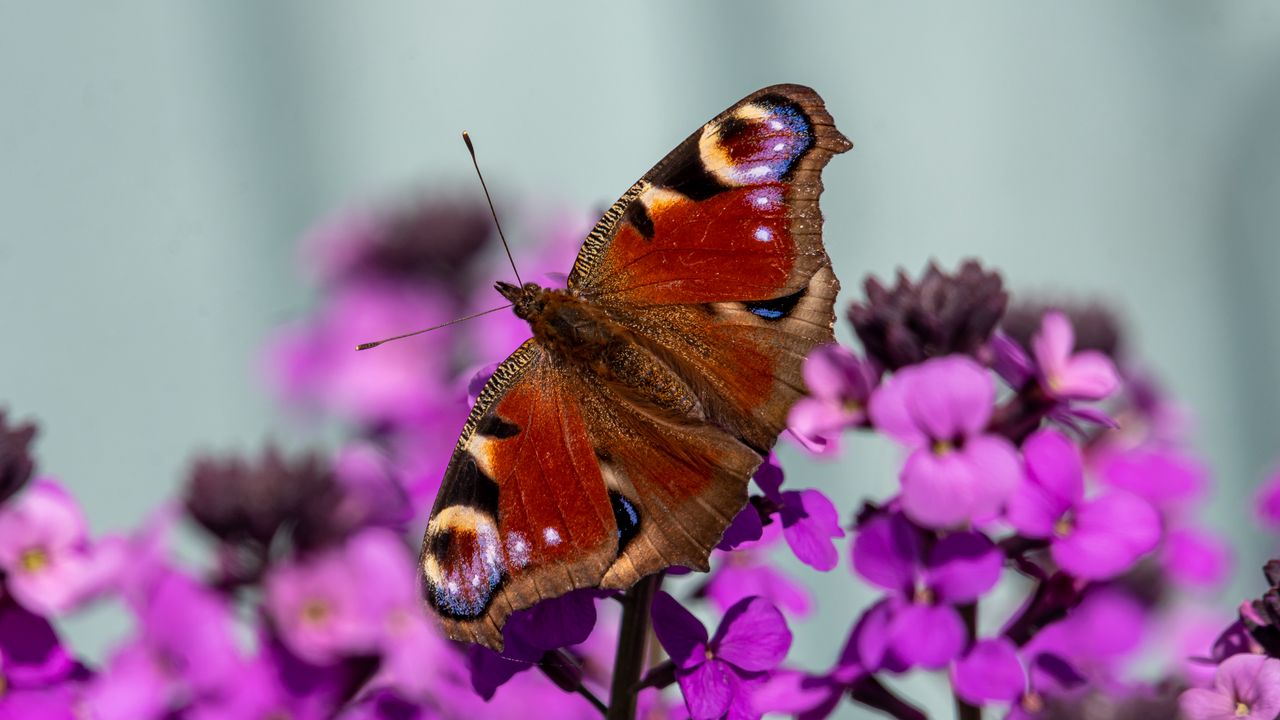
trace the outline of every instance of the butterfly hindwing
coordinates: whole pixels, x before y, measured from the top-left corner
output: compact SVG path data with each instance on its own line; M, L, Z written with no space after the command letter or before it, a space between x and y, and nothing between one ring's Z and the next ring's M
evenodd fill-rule
M420 564L426 599L440 616L450 637L501 648L501 625L511 612L582 587L594 587L616 556L617 534L609 497L579 403L573 396L573 370L554 363L530 340L499 366L485 387L455 449L424 536Z

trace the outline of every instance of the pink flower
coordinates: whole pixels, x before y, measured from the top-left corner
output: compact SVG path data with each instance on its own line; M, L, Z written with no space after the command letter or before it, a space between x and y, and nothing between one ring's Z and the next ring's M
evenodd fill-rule
M67 492L52 480L37 480L25 493L0 509L0 568L6 575L6 585L16 600L29 610L42 615L53 615L65 613L105 587L114 568L105 556L99 557L88 541L85 519L79 507Z
M1009 501L1008 520L1024 537L1050 539L1050 552L1055 562L1071 575L1088 580L1112 578L1128 569L1142 556L1155 548L1161 533L1160 517L1151 505L1138 496L1123 492L1113 492L1086 501L1081 457L1077 447L1061 433L1048 429L1033 434L1022 446L1028 475Z
M788 425L793 435L804 448L817 455L833 455L839 452L839 439L842 432L865 421L867 403L879 377L879 373L870 362L859 358L843 346L836 344L828 344L814 349L807 357L803 366L803 376L810 395L796 402L789 414Z
M676 665L676 675L692 720L709 720L713 718L759 718L751 704L751 693L784 659L793 639L781 612L761 598L747 598L729 609L714 636L709 639L706 629L692 614L666 593L659 593L653 604L653 628L661 644Z
M396 610L404 612L404 582L389 582L383 570L396 561L410 568L412 560L407 548L393 535L386 530L368 529L349 539L345 545L320 552L292 563L275 566L265 580L265 606L286 645L302 660L319 665L331 663L346 655L374 652L381 646L389 613Z
M1074 331L1066 315L1058 311L1050 311L1043 316L1040 331L1032 340L1032 352L1039 367L1043 387L1054 397L1060 400L1099 400L1107 397L1117 390L1120 384L1119 374L1113 362L1101 352L1090 350L1074 352L1075 340Z
M967 356L949 356L901 369L876 391L870 402L870 413L876 427L912 451L901 473L903 511L914 521L929 528L947 528L995 516L1018 484L1020 474L1015 447L1005 438L985 433L995 398L995 386L988 372Z
M1220 665L1216 674L1213 687L1209 689L1195 688L1185 691L1180 698L1180 708L1188 720L1274 720L1280 713L1280 660L1258 655L1243 654L1230 657Z

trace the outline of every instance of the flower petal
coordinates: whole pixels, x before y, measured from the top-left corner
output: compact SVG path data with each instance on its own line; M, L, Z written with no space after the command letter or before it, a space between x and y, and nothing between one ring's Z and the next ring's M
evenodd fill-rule
M921 365L905 369L899 372L910 385L906 400L907 408L915 423L931 440L950 440L975 434L987 425L993 410L996 388L989 372L968 356L948 356L927 361Z
M919 447L927 444L930 439L908 409L908 399L913 390L911 384L910 367L895 374L877 388L871 397L868 408L869 414L875 427L896 441L909 447Z
M713 720L721 717L726 713L738 690L738 679L726 663L713 659L693 668L677 670L677 679L692 720Z
M758 597L750 597L741 601L729 609L710 644L715 656L748 672L766 671L775 668L785 657L792 641L792 636L783 616L770 602Z
M1114 393L1120 384L1119 374L1112 360L1099 351L1082 351L1072 356L1056 375L1049 377L1050 388L1054 395L1061 399L1100 400Z
M914 587L917 573L922 561L923 547L920 531L899 513L889 513L876 516L864 523L858 531L853 545L852 560L854 570L865 579L882 588L908 595Z
M1054 541L1051 547L1051 556L1066 572L1081 579L1094 580L1108 579L1122 573L1134 564L1138 558L1154 549L1160 539L1161 523L1159 515L1151 505L1139 497L1124 492L1115 492L1085 503L1077 510L1071 532L1064 537Z
M929 552L926 573L927 582L940 601L955 604L962 604L976 600L994 587L999 580L1004 560L1004 556L989 538L978 532L962 532L948 535L938 542Z
M1017 651L1012 642L1004 637L977 641L967 654L954 664L951 673L952 683L957 695L975 705L981 705L989 701L1014 702L1025 692L1027 680L1025 671L1018 658Z
M1065 314L1059 311L1048 311L1042 317L1040 330L1031 341L1032 351L1037 364L1045 375L1051 377L1057 375L1070 357L1075 344L1074 331L1069 320Z
M651 612L654 632L660 643L677 667L688 669L704 663L708 636L705 628L700 621L666 592L659 592L654 599Z
M890 645L894 653L909 665L929 669L942 669L962 652L967 640L967 634L962 619L957 611L949 605L936 605L913 604L904 606L893 618L889 627Z
M845 536L840 526L838 513L832 502L818 490L809 489L804 491L783 493L784 506L781 514L784 527L784 538L798 559L813 568L825 572L834 568L839 563L839 554L831 539Z
M1083 466L1081 455L1076 445L1061 432L1051 429L1045 429L1032 434L1023 445L1023 454L1030 479L1061 506L1065 508L1076 504L1084 498Z

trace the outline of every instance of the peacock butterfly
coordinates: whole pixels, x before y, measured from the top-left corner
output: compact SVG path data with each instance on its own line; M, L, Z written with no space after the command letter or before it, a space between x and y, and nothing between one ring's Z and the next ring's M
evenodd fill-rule
M815 91L799 85L776 85L747 96L693 133L629 189L589 232L563 289L496 284L534 334L494 371L465 423L431 514L419 557L424 595L450 637L502 649L502 626L512 612L580 588L626 589L642 577L674 565L707 570L709 553L746 500L749 479L784 427L788 409L803 392L801 363L812 347L833 341L833 305L839 286L821 240L821 171L833 155L850 149Z

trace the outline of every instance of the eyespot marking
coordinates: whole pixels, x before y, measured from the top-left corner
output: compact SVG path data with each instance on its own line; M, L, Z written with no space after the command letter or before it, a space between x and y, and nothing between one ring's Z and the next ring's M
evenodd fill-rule
M796 306L805 293L804 289L795 293L778 298L760 301L743 302L743 306L750 312L767 320L778 320L789 314Z
M700 159L707 172L723 185L736 186L784 180L799 159L813 144L812 126L802 110L794 102L778 96L765 96L738 108L731 116L705 126L699 140Z
M641 519L638 509L628 498L616 491L610 489L609 496L617 528L618 546L618 551L620 555L629 542L638 534L640 529Z
M443 615L458 618L473 618L484 614L503 576L503 565L496 526L491 516L479 509L463 505L455 505L442 509L428 524L421 561L423 582L428 600Z

